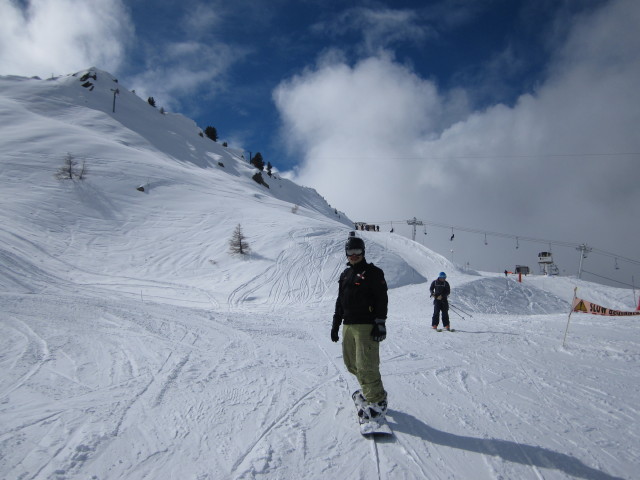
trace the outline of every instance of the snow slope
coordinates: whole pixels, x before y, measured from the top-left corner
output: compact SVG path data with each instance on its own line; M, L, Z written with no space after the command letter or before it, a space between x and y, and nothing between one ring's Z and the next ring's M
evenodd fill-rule
M91 68L96 77L80 81L84 73L50 80L0 77L0 474L3 479L474 479L637 479L640 453L640 358L638 317L598 317L574 313L563 347L569 305L576 285L579 296L615 309L634 310L634 293L565 277L526 276L522 283L493 273L460 271L441 256L406 238L387 233L359 232L367 243L367 258L383 268L391 288L387 339L381 345L383 379L390 398L389 421L396 435L391 439L366 440L359 435L349 394L358 386L343 366L340 347L328 339L338 276L344 266L343 245L352 223L313 190L264 175L269 189L251 180L255 172L238 152L199 136L200 128L181 115L163 114L116 83L108 73ZM450 275L455 333L431 332L428 284L441 269ZM89 168L86 179L63 181L53 178L68 152ZM245 258L229 255L228 241L240 223L252 250ZM120 90L112 113L113 89Z

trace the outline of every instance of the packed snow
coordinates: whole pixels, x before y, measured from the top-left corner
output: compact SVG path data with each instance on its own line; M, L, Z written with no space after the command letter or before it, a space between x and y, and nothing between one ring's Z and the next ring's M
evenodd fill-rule
M367 259L384 269L389 286L388 339L381 343L381 373L388 395L392 438L365 438L360 435L351 396L358 383L343 367L340 344L332 343L329 336L339 274L345 266L344 243L353 223L317 192L263 172L268 188L252 180L256 171L239 152L203 137L199 126L179 115L160 112L100 70L46 80L0 76L0 264L0 478L7 479L444 479L578 479L601 480L638 478L640 463L640 317L600 317L575 312L567 322L575 287L578 296L611 308L634 311L637 293L567 277L527 276L522 279L492 272L465 272L422 245L393 233L359 232L367 244ZM446 271L452 288L452 333L431 331L428 286L439 271ZM69 155L87 170L85 179L61 180L54 176ZM239 223L251 249L247 256L230 255L228 242Z

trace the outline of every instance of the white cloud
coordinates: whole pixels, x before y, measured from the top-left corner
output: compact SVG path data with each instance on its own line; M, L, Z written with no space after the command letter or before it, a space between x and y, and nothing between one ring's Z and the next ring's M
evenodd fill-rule
M0 0L0 72L7 74L48 76L52 74L64 74L74 72L89 66L96 66L111 71L116 70L123 60L126 48L133 35L133 28L127 11L120 0L96 0L89 2L82 0L32 0L24 4L6 0Z
M298 176L303 183L314 186L322 192L331 192L333 204L362 215L375 195L372 185L381 193L402 189L403 183L416 178L414 174L421 171L423 162L416 148L420 146L418 140L426 138L440 128L447 109L446 100L440 97L434 85L419 78L405 67L396 64L387 56L368 58L351 67L341 63L322 66L280 85L273 95L283 118L285 135L291 146L307 153L307 158L300 168ZM354 182L362 187L357 200L353 200ZM424 187L429 181L429 177L418 178L418 184ZM395 202L390 201L388 206L391 211ZM413 178L404 178L405 172Z
M213 8L205 4L197 4L188 9L188 10L184 20L185 29L188 31L194 31L198 33L206 32L218 26L222 21L221 15L218 12L218 7Z
M181 5L175 12L175 29L152 40L146 39L141 42L144 64L132 68L136 73L127 80L142 97L153 96L158 103L171 111L179 111L192 117L198 116L202 108L209 108L208 102L228 89L228 74L231 68L246 57L251 49L231 42L225 42L218 39L217 31L220 25L229 23L234 11L225 2L197 2Z
M340 35L350 31L355 31L362 35L363 41L361 48L369 54L385 49L394 43L403 41L418 42L429 36L435 35L430 27L422 24L416 11L407 9L377 9L366 7L355 7L346 10L336 17L326 22L320 22L314 26L314 30Z
M640 136L636 133L640 120L640 37L636 31L640 20L640 3L619 0L590 15L576 18L565 44L559 46L547 78L534 94L523 94L512 107L498 104L483 111L467 112L464 92L444 92L386 56L370 57L351 66L343 62L321 65L279 86L274 95L283 120L286 140L306 158L295 174L295 181L317 188L334 205L357 219L392 219L420 215L431 220L486 229L491 231L523 232L544 238L587 238L599 245L611 245L611 250L622 249L632 258L636 247L634 240L612 242L611 232L625 231L640 218L640 158ZM576 211L575 204L586 205L585 211Z
M197 92L206 96L215 96L226 89L225 80L228 69L246 54L244 49L219 43L206 43L193 41L171 42L155 47L154 53L147 56L147 65L143 72L132 77L129 81L130 85L143 97L152 96L157 100L159 105L174 111L181 111L188 110L193 115L198 108L198 100L194 99L192 104L184 103L190 101L190 94Z

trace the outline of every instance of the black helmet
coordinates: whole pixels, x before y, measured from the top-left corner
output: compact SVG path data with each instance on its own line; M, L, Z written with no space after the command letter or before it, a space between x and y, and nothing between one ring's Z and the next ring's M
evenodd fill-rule
M356 249L360 249L362 250L362 254L364 257L365 250L365 246L364 242L361 238L353 236L349 236L345 245L345 253L349 250Z

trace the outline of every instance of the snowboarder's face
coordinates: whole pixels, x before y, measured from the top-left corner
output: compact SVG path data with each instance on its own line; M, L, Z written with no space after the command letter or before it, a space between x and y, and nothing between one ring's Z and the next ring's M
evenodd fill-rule
M353 265L354 265L360 262L363 258L363 253L361 249L355 249L353 250L348 250L347 253L347 257L349 262Z

